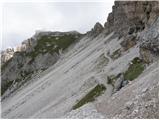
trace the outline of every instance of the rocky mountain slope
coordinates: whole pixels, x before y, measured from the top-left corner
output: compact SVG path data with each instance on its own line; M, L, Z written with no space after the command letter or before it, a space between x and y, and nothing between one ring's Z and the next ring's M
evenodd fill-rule
M37 31L35 35L29 39L23 41L21 46L18 46L15 50L13 49L6 49L8 50L1 52L2 56L1 58L2 63L1 67L2 73L1 78L2 76L2 83L1 81L2 86L2 90L1 94L7 93L3 96L5 96L9 94L17 89L38 73L42 72L43 71L55 63L59 58L61 53L65 50L72 44L76 42L82 35L79 33L75 31L67 32L49 32Z
M76 32L61 33L59 32L42 32L38 33L30 39L32 47L25 47L24 51L14 53L13 57L5 63L5 68L2 64L2 90L4 91L2 97L2 117L5 118L159 118L159 107L158 89L159 85L158 80L159 69L158 65L159 51L159 33L158 29L159 23L159 8L158 1L116 1L112 11L109 15L107 21L103 27L100 23L96 23L94 27L90 31L83 35ZM23 74L24 71L33 72L33 74ZM9 84L9 86L7 81L14 81ZM16 78L20 78L17 82ZM19 67L20 63L23 66ZM29 42L26 43L30 46Z

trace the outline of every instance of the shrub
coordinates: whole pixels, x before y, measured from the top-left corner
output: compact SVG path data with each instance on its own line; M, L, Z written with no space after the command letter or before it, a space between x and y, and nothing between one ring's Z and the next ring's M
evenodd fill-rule
M73 109L76 109L80 107L89 102L90 102L94 101L96 97L100 96L103 92L105 89L106 91L106 87L104 85L100 84L99 86L99 84L94 88L87 94L76 104L73 106Z
M144 70L144 64L141 59L140 59L137 57L132 60L132 64L130 65L128 69L124 74L124 79L127 80L133 80L139 76Z

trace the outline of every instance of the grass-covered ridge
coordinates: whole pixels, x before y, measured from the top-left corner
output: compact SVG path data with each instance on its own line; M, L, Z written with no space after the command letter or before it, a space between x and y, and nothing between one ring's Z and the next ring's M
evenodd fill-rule
M98 84L98 85L94 87L96 88L94 88L87 94L77 103L73 106L73 109L76 109L80 107L89 102L90 102L94 101L96 97L100 96L106 89L106 87L102 84Z
M37 41L37 45L35 46L33 51L27 54L29 56L33 58L35 58L38 54L43 53L41 54L50 53L52 54L56 52L57 53L59 53L60 48L61 50L65 50L67 48L73 43L76 41L79 36L70 34L66 35L68 34L60 36L45 35L41 36Z
M139 76L144 70L145 69L143 61L137 57L132 60L132 65L131 63L128 69L124 74L124 79L127 80L133 80Z

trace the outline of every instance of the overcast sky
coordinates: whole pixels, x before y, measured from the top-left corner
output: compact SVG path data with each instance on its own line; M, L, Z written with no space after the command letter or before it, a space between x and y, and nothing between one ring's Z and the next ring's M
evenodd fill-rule
M34 34L36 30L55 31L67 31L76 30L82 33L84 33L92 28L96 22L100 22L101 24L105 23L107 19L108 13L110 13L112 9L113 1L108 0L108 2L62 2L36 3L4 3L3 6L3 27L2 49L5 49L9 47L14 47L21 44L22 41L25 40L30 37Z

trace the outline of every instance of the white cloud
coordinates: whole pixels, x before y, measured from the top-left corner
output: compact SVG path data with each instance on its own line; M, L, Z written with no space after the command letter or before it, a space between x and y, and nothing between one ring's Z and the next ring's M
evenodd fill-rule
M108 13L111 12L112 4L113 6L113 1L110 1L106 2L60 2L36 3L31 3L27 2L17 3L16 2L12 3L4 3L3 6L3 34L2 49L4 49L8 47L9 46L13 47L19 44L24 40L32 36L35 32L37 30L43 29L44 30L61 31L65 31L76 30L83 33L89 30L93 27L96 22L101 22L103 25L105 21L106 21Z

